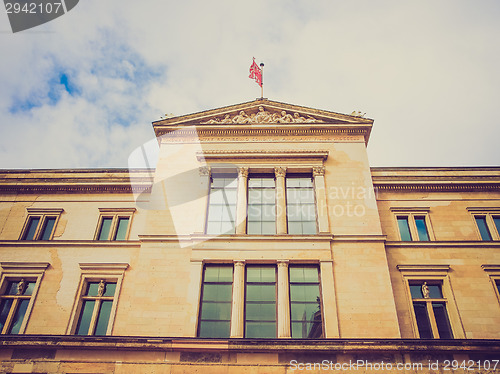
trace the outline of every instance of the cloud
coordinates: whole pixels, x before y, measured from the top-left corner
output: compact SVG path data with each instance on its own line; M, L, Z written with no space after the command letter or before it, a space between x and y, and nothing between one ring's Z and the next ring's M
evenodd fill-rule
M500 46L496 40L499 30L500 5L495 1L482 1L481 5L458 1L408 3L391 1L256 1L248 3L226 1L140 2L109 0L105 2L86 0L66 15L28 32L14 34L4 33L0 36L1 49L7 52L0 62L0 168L125 167L129 152L154 136L150 123L166 113L180 115L251 100L260 96L260 88L247 77L252 56L265 63L265 96L275 100L345 113L359 109L376 120L368 150L373 166L498 165L500 157L496 140L499 134L495 113L500 94ZM2 29L8 30L6 15Z

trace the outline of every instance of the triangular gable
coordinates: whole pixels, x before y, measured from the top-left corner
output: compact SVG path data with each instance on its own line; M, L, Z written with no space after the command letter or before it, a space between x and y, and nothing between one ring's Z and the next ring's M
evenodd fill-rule
M365 118L359 112L348 115L278 102L265 99L258 99L253 101L205 111L177 117L172 117L153 122L153 127L160 126L205 125L257 124L317 123L354 125L359 124L372 124L373 120Z

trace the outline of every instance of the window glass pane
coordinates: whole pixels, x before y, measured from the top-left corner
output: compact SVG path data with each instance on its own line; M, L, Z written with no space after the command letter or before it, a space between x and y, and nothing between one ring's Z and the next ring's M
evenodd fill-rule
M265 284L248 284L247 287L247 301L274 301L276 297L276 290L274 284L269 285Z
M402 241L411 241L412 239L409 227L408 221L408 217L397 217L398 224L401 238Z
M23 239L26 240L34 240L34 236L38 225L40 220L40 217L31 217L29 220L28 227L25 234Z
M199 331L199 337L216 338L225 338L229 337L230 333L230 321L201 321Z
M480 230L481 239L487 241L492 240L488 227L487 228L486 217L484 216L477 216L475 217L479 232Z
M36 282L27 282L25 290L23 294L24 295L32 295L33 289L34 291L35 283Z
M108 240L111 226L112 220L112 218L103 218L102 221L99 235L98 240Z
M261 225L261 234L264 235L274 235L276 232L276 227L275 222L262 222Z
M276 338L276 322L246 322L245 327L246 327L245 336L247 338Z
M41 233L40 238L40 240L49 240L51 236L54 226L56 219L56 217L47 217L45 220L44 226Z
M120 218L118 219L118 223L114 240L125 240L128 226L129 222L129 218L128 217L126 218Z
M201 319L206 320L231 320L231 302L208 302L204 301L202 304Z
M292 338L305 339L316 339L322 337L322 324L320 323L296 322L292 322Z
M113 297L115 293L116 287L116 283L111 283L107 282L105 286L105 291L103 295L103 296L108 297Z
M318 273L318 269L315 267L308 267L290 266L289 268L290 278L290 282L312 283L319 282Z
M300 321L313 322L317 317L317 313L320 313L320 308L319 303L291 303L291 321Z
M224 234L235 234L236 203L237 195L237 182L235 178L223 177L213 177L212 182L212 187L210 192L206 232L213 235Z
M500 217L493 217L494 222L497 230L497 232L500 236Z
M428 285L429 291L429 297L432 298L442 298L441 286L439 285Z
M418 328L420 338L425 339L429 339L433 338L432 332L427 312L427 308L425 303L414 303L414 310Z
M410 285L410 290L412 298L416 298L418 299L423 298L423 296L421 288L421 284L417 284L413 285Z
M108 327L108 324L113 301L102 301L100 307L99 313L98 314L96 328L94 334L95 335L101 336L106 335L106 331Z
M17 310L14 315L10 329L9 333L12 334L18 334L22 324L27 308L29 303L29 299L22 299L18 304Z
M17 290L18 284L20 282L15 281L17 282L9 282L7 288L6 294L9 295L15 295L17 294Z
M247 303L245 312L246 320L249 321L276 321L276 307L275 303L261 304Z
M89 282L87 285L87 291L85 295L90 296L97 296L98 294L98 282Z
M0 332L2 331L10 311L13 301L13 299L3 299L0 305Z
M94 299L90 301L83 301L82 308L79 320L76 331L77 336L78 335L88 335L91 320L94 308L95 303Z
M436 322L438 328L438 332L441 339L452 339L453 336L446 309L445 303L432 303L432 305Z
M247 278L247 282L276 282L276 272L274 266L247 266L246 270Z
M316 223L315 221L313 222L302 222L302 234L307 235L311 235L316 234Z
M418 236L420 241L429 241L429 238L427 229L425 221L425 217L415 217L415 222L417 229Z
M211 234L213 235L220 234L221 232L221 222L208 222L207 225L207 234Z
M301 284L290 284L290 301L310 302L316 302L319 297L319 289L317 285L313 284L309 285Z
M250 222L250 220L247 224L247 233L252 235L256 235L261 234L261 223L259 222Z
M232 296L232 284L204 284L203 291L203 301L230 301Z

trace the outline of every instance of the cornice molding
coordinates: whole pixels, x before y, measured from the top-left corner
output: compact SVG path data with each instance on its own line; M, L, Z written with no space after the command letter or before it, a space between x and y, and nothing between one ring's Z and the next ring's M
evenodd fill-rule
M198 152L196 156L199 161L203 160L226 159L297 159L315 159L326 160L329 153L327 150L259 150L241 151L222 151L208 151Z
M41 272L45 271L50 264L49 262L27 262L8 261L4 262L0 262L0 266L3 271L16 272L18 271L25 272L29 271L34 272Z
M500 190L500 183L479 183L475 182L467 183L455 183L451 181L448 183L442 183L438 184L434 183L424 184L425 183L414 184L410 184L402 182L384 183L378 182L374 180L373 184L375 189L381 191L406 191L425 192L429 191L444 192L455 192L494 191Z
M0 193L10 194L11 193L27 193L25 194L34 193L51 193L55 194L62 193L81 193L85 194L100 193L149 193L151 190L152 184L135 186L127 185L95 185L91 186L85 185L58 185L56 181L54 184L48 185L0 185Z

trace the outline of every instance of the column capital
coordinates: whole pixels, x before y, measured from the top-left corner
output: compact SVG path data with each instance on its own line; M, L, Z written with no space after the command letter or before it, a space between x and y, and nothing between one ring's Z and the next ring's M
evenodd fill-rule
M211 168L208 166L202 166L200 167L199 168L199 175L202 176L209 176L210 178L211 172Z
M247 178L249 173L249 168L247 167L239 167L238 170L238 176L241 177Z
M245 261L243 260L234 260L233 263L235 267L244 267L245 265Z
M313 167L313 175L314 177L319 176L324 176L325 174L325 167L323 166L319 166L321 167Z
M280 177L284 177L286 176L286 172L287 168L285 167L274 167L275 175L277 178Z
M277 263L278 268L281 267L288 267L289 263L289 260L278 260Z

